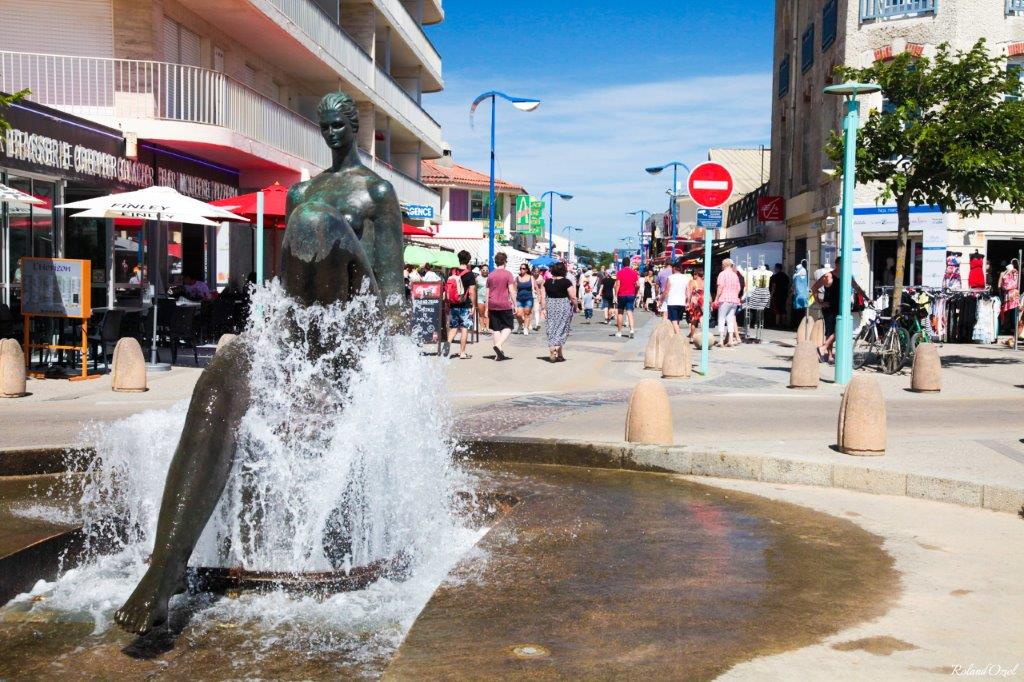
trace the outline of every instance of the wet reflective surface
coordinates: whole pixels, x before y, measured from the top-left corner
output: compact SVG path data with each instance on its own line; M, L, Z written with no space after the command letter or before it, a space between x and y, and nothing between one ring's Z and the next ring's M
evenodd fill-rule
M392 629L377 629L365 613L394 611L401 619L401 586L381 584L318 602L277 593L178 596L170 630L160 635L139 640L112 628L95 635L93 615L45 609L46 599L23 598L0 609L0 677L21 679L200 678L336 679L341 678L449 679L466 677L591 678L710 678L751 657L807 645L835 631L884 612L897 592L897 575L878 538L845 521L794 506L703 486L665 475L538 465L500 465L478 468L480 488L520 499L461 560L419 613L403 641Z

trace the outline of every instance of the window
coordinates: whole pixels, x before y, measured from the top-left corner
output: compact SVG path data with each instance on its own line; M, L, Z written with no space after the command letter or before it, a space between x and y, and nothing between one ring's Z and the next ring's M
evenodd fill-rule
M822 52L826 51L834 42L837 36L838 20L838 0L828 0L824 7L822 17Z
M201 41L199 36L175 21L165 16L163 20L163 43L164 57L167 62L197 67L201 65Z
M241 75L241 81L250 88L255 88L256 74L256 68L246 62L242 66Z
M814 25L812 22L808 27L803 34L801 40L801 72L807 72L814 64Z
M449 215L449 219L453 221L465 221L469 220L469 194L468 190L462 189L451 189L449 201L450 202Z
M780 62L778 70L778 97L781 98L789 91L790 83L790 57L787 53Z
M489 191L472 191L470 197L470 220L474 220L489 221L490 215ZM495 217L496 222L501 221L503 216L503 208L504 204L502 195L496 192Z
M1024 75L1021 68L1024 68L1024 61L1015 60L1008 63L1006 67L1008 75L1017 79L1017 83L1014 94L1007 94L1004 101L1019 101L1023 90L1021 80Z

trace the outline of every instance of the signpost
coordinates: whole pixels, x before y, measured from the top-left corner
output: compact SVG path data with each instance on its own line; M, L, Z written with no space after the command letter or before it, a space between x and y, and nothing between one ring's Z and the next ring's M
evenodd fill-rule
M734 183L731 173L721 164L706 162L695 167L690 173L687 183L690 198L701 209L718 209L728 201L734 191ZM713 227L709 225L705 229L704 270L704 296L701 327L702 343L700 373L706 377L708 373L709 357L710 280L711 276L712 241ZM721 227L721 211L719 211L719 223L717 227ZM708 215L708 220L712 221L714 216Z
M696 219L697 227L707 229L717 229L723 227L724 213L722 209L698 209L696 212Z

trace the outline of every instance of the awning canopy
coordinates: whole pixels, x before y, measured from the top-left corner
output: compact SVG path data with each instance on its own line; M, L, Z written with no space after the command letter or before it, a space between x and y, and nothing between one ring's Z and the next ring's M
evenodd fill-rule
M285 228L286 203L288 187L276 182L271 185L262 189L264 199L263 214L265 227ZM249 219L253 224L257 220L257 204L259 191L235 196L209 202L213 205L228 209Z

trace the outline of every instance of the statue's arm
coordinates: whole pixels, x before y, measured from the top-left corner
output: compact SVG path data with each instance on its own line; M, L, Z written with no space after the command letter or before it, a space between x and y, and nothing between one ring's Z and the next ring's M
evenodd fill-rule
M381 180L373 184L370 189L376 208L374 219L374 245L372 259L372 264L382 296L389 311L398 312L404 310L405 303L404 296L402 226L401 212L395 190L389 182Z
M296 206L300 205L305 200L305 193L311 182L307 180L294 184L289 189L286 198L286 213L285 215L286 223Z

